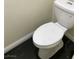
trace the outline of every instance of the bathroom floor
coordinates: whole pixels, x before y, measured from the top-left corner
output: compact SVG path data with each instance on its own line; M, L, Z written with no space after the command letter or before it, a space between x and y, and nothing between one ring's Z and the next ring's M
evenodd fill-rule
M32 38L31 38L22 44L18 46L12 50L5 54L4 59L39 59L38 55L37 57L38 48L35 47L32 42ZM64 45L62 49L61 49L52 57L49 59L72 59L72 58L74 51L74 43L65 36L63 37L64 41L63 39Z

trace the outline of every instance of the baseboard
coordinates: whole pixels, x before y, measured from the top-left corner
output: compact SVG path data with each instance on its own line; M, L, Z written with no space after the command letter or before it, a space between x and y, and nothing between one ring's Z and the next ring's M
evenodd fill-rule
M5 48L4 49L4 53L7 53L8 52L17 46L21 44L27 40L31 37L32 37L33 33L32 31L31 33L30 33L19 39L15 42L14 42Z

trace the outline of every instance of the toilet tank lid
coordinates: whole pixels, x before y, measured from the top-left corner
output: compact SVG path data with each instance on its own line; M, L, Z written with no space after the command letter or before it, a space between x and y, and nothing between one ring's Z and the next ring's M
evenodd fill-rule
M54 44L61 40L64 34L66 29L63 29L56 25L55 23L50 22L48 23L47 23L41 26L35 31L33 35L33 39L34 43L38 44L39 45L44 45L42 46Z
M69 0L55 0L54 5L59 8L71 14L74 14L74 2L73 2Z

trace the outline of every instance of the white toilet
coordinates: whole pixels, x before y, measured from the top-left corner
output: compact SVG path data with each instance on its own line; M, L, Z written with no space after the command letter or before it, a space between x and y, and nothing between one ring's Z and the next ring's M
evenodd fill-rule
M35 46L39 48L38 56L42 59L48 59L52 56L59 50L63 47L63 43L62 39L64 35L67 30L73 27L74 23L74 9L73 2L69 0L70 1L66 0L55 0L54 3L54 10L57 21L58 22L53 23L52 21L43 25L42 25L38 28L36 30L33 35L33 42Z

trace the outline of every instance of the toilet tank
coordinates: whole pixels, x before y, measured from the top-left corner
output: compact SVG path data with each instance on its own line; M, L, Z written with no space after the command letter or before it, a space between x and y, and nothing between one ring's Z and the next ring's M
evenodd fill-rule
M74 25L74 5L73 1L69 0L56 0L54 3L54 10L56 19L59 24L67 28L68 29L72 28Z

